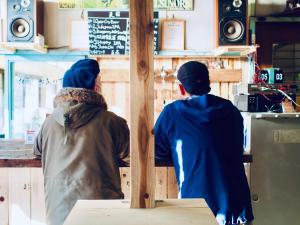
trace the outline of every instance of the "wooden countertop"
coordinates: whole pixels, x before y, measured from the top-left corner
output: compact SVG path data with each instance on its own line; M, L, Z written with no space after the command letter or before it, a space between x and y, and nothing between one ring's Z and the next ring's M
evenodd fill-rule
M41 160L36 158L32 153L32 150L25 150L19 151L21 150L17 150L15 151L11 150L8 152L9 151L1 152L0 150L0 167L41 167L42 165ZM246 163L250 163L254 160L253 159L252 155L248 154L245 154L243 160ZM173 167L172 163L156 163L156 167ZM123 167L125 166L121 166L119 167Z
M216 225L218 224L213 214L203 199L166 199L156 202L156 207L151 209L131 209L129 201L123 200L79 200L77 202L67 218L64 224L65 225L99 224L100 220L102 224L117 225L115 224L132 225L138 225L142 224L153 225L157 225L161 224L168 225L183 225L181 224L190 225L198 224L205 225Z
M33 154L32 145L26 145L21 141L6 142L1 140L0 143L0 167L42 167L42 165L41 160L36 158ZM243 159L244 163L250 163L254 160L251 154L244 154ZM156 163L156 167L173 167L172 163ZM127 167L125 166L119 166L122 167Z
M31 149L26 149L24 150L0 150L0 167L40 167L42 166L41 161L40 159L37 159L35 155L34 156Z

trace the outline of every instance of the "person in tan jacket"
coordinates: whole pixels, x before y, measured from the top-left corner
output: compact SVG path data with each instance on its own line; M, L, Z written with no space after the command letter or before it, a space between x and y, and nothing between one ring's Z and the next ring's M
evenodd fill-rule
M84 59L76 62L65 74L63 80L63 88L54 100L54 104L55 108L52 114L46 118L35 140L34 147L34 154L42 159L44 178L46 210L47 225L62 225L77 200L82 199L122 199L124 196L121 190L119 167L120 163L128 163L129 153L129 130L125 120L111 112L107 111L107 106L105 100L102 95L94 91L95 80L100 71L99 66L97 61L90 59Z

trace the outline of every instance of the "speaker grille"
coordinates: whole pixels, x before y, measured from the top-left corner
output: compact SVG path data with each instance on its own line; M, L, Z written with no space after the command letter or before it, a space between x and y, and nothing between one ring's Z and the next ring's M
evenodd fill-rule
M223 36L226 41L233 42L238 41L244 37L244 35L245 29L243 24L240 20L236 19L232 19L225 22L224 23L222 31Z
M26 37L30 32L30 25L26 20L22 18L19 18L12 21L11 26L11 32L15 37L22 38Z

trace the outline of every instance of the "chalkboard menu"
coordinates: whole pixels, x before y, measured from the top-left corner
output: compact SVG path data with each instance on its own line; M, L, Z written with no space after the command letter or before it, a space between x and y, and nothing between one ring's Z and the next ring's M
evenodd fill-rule
M129 45L130 41L129 20L129 11L88 11L89 42L90 55L128 55L130 47ZM158 54L158 35L159 25L158 12L154 12L154 54Z

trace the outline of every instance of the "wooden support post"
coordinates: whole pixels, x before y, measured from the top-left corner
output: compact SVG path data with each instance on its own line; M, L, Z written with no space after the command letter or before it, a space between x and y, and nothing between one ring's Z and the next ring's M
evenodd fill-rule
M154 124L154 82L153 41L154 37L153 30L153 0L130 0L130 86L131 118L130 124L131 132L130 142L131 146L131 208L152 208L156 205L154 199L155 183L154 154L154 139L151 132Z

